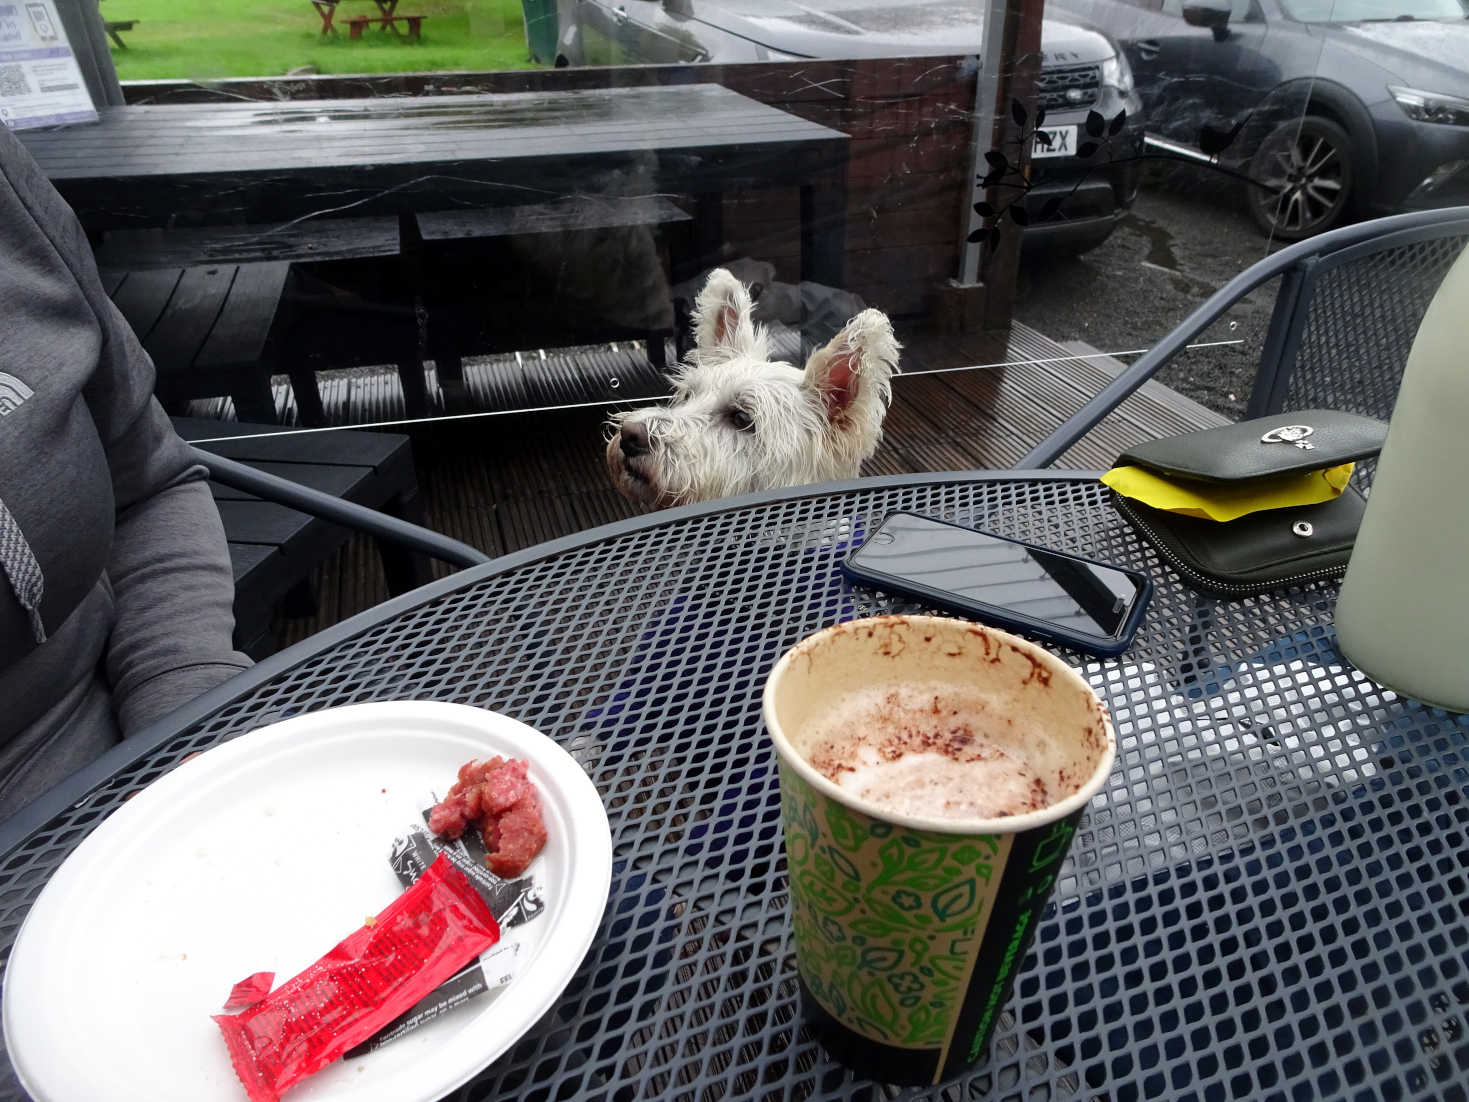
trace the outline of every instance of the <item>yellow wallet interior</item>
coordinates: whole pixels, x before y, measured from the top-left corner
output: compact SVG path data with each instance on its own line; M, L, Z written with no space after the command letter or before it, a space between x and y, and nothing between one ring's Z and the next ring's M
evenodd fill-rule
M1165 511L1223 522L1260 511L1321 503L1340 496L1350 479L1355 464L1347 463L1328 468L1276 478L1253 479L1235 484L1172 480L1137 466L1117 466L1104 474L1100 480L1121 495Z

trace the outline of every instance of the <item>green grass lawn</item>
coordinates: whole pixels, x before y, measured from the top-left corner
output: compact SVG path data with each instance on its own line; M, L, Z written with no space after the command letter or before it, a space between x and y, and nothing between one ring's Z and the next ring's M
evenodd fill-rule
M111 48L120 80L213 78L282 75L296 67L312 65L321 73L342 74L450 70L493 70L535 68L526 45L521 0L399 0L400 13L425 16L420 43L408 43L368 26L361 41L349 41L347 23L349 16L379 14L373 0L341 0L335 13L341 32L323 38L320 18L310 0L105 0L104 19L139 21L132 31L122 33L127 49Z

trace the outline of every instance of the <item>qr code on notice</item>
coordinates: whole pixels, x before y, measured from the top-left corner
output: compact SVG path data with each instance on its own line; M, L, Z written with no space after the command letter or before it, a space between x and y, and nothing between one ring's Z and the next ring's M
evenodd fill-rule
M24 69L19 64L0 65L0 97L29 95L33 92Z

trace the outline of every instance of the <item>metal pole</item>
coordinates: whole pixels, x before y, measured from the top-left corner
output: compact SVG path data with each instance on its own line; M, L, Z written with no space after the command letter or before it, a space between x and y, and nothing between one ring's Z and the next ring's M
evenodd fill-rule
M983 35L980 52L976 58L978 66L972 132L969 178L969 195L961 238L958 281L962 286L978 283L984 244L968 242L969 235L981 227L983 220L972 208L986 195L978 180L989 169L984 155L993 148L1001 76L1014 59L1005 56L1006 39L1005 28L1008 0L981 0L986 6L982 17Z

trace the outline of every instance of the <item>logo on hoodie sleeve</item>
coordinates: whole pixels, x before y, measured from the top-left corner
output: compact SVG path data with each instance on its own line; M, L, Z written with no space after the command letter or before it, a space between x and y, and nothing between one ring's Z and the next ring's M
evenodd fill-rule
M27 385L17 378L7 373L0 372L0 417L10 414L34 394Z

